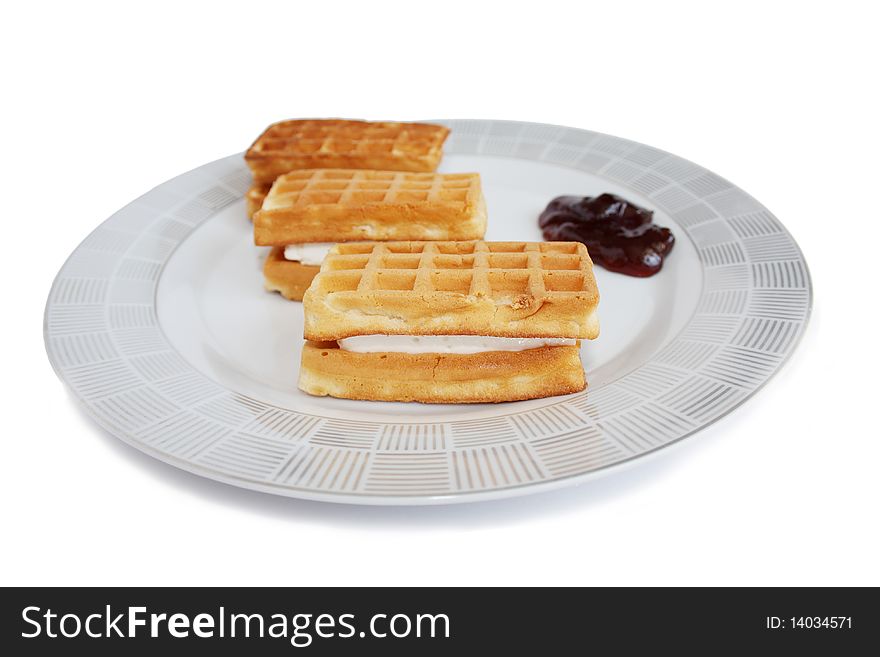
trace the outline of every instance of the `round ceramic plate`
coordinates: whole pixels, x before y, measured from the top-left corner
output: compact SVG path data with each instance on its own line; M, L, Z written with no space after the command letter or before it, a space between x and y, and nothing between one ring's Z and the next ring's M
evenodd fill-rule
M701 429L738 406L773 375L795 348L811 309L811 284L800 249L777 219L755 199L715 174L671 154L626 140L579 129L517 122L460 120L444 122L452 129L440 171L480 172L489 209L488 240L541 240L536 219L551 197L614 192L655 211L655 222L671 227L678 240L660 275L644 280L595 269L600 292L601 337L581 346L589 390L575 395L493 405L430 405L365 402L310 397L296 389L302 334L302 305L263 290L261 268L264 251L254 247L243 198L251 178L240 154L210 163L155 188L105 221L69 257L54 282L45 313L45 339L52 366L88 411L109 432L163 461L222 482L289 496L350 503L395 504L452 502L505 497L572 484L660 449Z

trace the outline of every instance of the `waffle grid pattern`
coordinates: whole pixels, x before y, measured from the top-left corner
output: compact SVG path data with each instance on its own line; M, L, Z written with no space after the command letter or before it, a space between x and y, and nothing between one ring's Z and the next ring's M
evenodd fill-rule
M227 483L289 496L354 503L424 503L488 499L578 483L597 471L635 459L679 440L722 417L755 393L792 354L806 327L813 297L809 271L797 244L773 214L745 192L698 165L651 147L597 133L564 127L501 121L453 121L449 153L528 159L584 171L612 181L643 196L677 222L676 237L693 242L702 265L702 291L692 320L652 358L616 381L538 407L502 406L462 419L385 422L310 414L277 406L223 387L182 358L165 339L156 313L155 292L164 265L177 245L205 221L243 197L252 177L237 155L211 163L159 186L113 215L84 240L60 270L49 296L44 323L47 352L54 369L96 421L114 435L161 460Z
M321 120L294 120L273 124L260 136L251 149L252 153L268 156L277 155L325 153L347 155L366 154L415 154L426 153L439 146L445 133L441 127L424 124L405 124L389 122L373 122Z
M352 291L359 293L379 291L412 292L416 297L431 292L445 292L489 297L499 301L520 295L529 295L534 298L567 297L573 292L596 289L586 248L578 243L478 242L427 242L349 243L337 245L327 257L317 285L328 294Z
M414 123L374 122L343 120L290 120L271 125L257 139L247 152L245 158L257 182L271 182L279 175L294 169L340 167L434 172L440 159L443 145L449 131L444 126Z
M479 177L475 174L441 174L362 170L321 169L296 171L284 175L278 178L264 204L264 209L271 210L287 207L300 207L311 205L361 206L367 204L413 204L417 203L440 204L464 204L469 196L476 196L479 191Z

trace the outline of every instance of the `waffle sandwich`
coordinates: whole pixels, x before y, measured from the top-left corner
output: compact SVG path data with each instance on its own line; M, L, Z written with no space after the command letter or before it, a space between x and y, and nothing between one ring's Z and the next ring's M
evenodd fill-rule
M245 159L253 175L253 185L248 195L248 215L252 216L259 207L256 202L267 194L269 185L279 176L296 169L337 168L386 170L416 172L432 172L436 169L442 156L442 146L450 131L442 126L430 124L323 119L281 121L269 126L246 151Z
M341 169L309 169L292 171L279 177L272 186L254 217L254 240L256 245L273 247L264 265L264 275L267 289L281 292L288 299L301 300L331 243L370 240L473 240L482 238L486 229L486 209L478 173L447 174Z
M310 394L353 399L437 403L503 402L565 394L583 390L586 384L579 354L580 340L596 338L599 330L597 315L598 294L589 255L583 244L571 242L534 243L522 242L440 242L339 243L330 250L304 299L304 346L298 387Z

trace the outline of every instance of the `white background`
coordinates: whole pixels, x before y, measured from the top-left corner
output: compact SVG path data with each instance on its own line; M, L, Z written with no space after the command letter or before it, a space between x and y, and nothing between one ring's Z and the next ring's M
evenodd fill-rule
M877 17L869 14L872 3L682 3L565 3L543 0L537 3L440 2L184 3L18 3L4 5L0 34L2 76L3 292L3 425L0 482L3 517L0 568L1 584L229 584L233 585L440 584L880 584L876 302L880 241ZM245 148L266 124L284 117L341 116L369 118L503 118L571 125L634 139L691 159L746 189L774 212L797 238L812 269L816 300L811 324L795 356L759 394L731 415L650 462L576 488L501 502L439 508L358 508L276 498L207 481L154 461L103 432L85 417L54 374L45 356L41 328L45 299L57 269L90 229L127 202L171 176Z

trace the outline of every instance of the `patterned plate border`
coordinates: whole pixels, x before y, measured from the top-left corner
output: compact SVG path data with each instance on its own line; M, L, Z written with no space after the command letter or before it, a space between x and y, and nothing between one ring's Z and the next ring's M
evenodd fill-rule
M172 348L159 327L155 303L156 289L164 266L173 251L198 225L243 196L251 180L240 154L218 160L162 184L108 218L79 245L61 269L51 289L44 317L45 344L52 366L95 420L115 436L168 463L207 477L240 486L295 497L350 503L415 504L467 501L522 494L573 483L676 442L725 415L757 391L794 351L811 310L812 290L807 265L797 244L778 220L751 196L704 168L660 150L619 138L575 128L507 121L455 120L446 152L532 159L598 174L638 192L675 219L696 246L705 279L696 311L687 326L646 364L608 385L535 409L484 419L441 422L375 423L320 417L278 407L228 390L197 371Z

